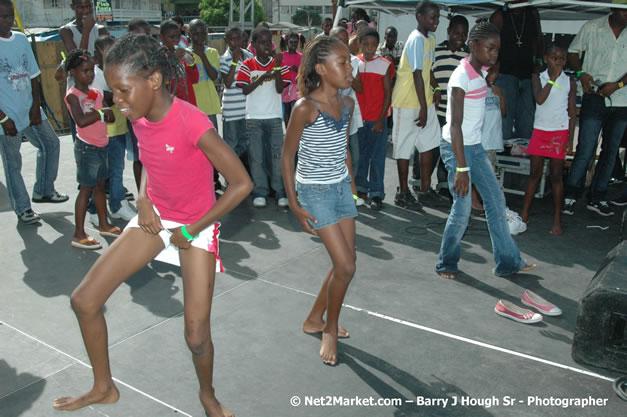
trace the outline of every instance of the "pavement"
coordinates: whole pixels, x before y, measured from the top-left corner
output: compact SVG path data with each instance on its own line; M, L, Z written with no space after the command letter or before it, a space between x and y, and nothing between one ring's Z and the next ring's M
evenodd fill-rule
M393 206L397 167L392 159L386 159L386 204L380 213L361 207L357 221L357 272L347 294L339 322L352 334L339 343L339 365L332 367L323 365L318 356L320 338L304 334L300 329L331 262L320 240L303 232L289 211L278 208L272 198L265 209L253 209L251 197L223 219L220 250L227 272L217 276L212 318L215 365L214 382L218 399L238 417L545 416L626 416L627 404L612 391L612 381L621 374L576 363L570 356L579 299L610 249L617 245L622 213L605 218L588 211L580 200L574 216L564 216L564 236L550 236L551 199L535 200L528 231L515 237L527 261L539 264L535 271L505 279L492 275L494 264L485 220L474 216L462 244L461 272L455 280L440 279L433 271L448 210L446 201L419 214ZM84 393L91 386L92 375L77 323L68 298L103 250L92 252L70 247L76 186L71 137L62 135L61 161L56 188L72 197L63 204L32 204L43 219L36 225L21 225L9 206L6 187L0 182L0 265L2 288L0 292L0 417L99 416L205 416L197 397L198 384L183 336L183 290L179 268L154 261L118 288L106 305L112 371L122 398L114 405L96 405L67 414L51 408L55 397ZM540 323L528 326L497 316L493 309L499 298L521 304L523 289L530 289L563 309L563 316L546 318ZM29 191L34 181L35 148L25 143L22 148L24 177ZM507 194L509 208L520 212L522 197ZM127 164L124 185L134 191L131 165ZM611 197L620 193L620 187L611 187Z

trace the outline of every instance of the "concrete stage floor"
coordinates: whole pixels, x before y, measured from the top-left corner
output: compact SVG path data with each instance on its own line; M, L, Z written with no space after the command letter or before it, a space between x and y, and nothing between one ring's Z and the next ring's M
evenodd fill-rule
M239 417L542 416L627 416L627 405L613 393L611 383L619 374L575 364L570 355L578 301L608 251L618 243L620 214L606 219L586 210L582 199L574 216L565 216L563 237L550 237L551 197L535 201L529 230L515 238L527 260L539 264L534 272L505 279L494 277L490 241L484 220L474 217L464 239L461 272L456 280L440 279L433 271L448 210L447 204L415 214L392 205L396 181L396 163L388 158L386 177L387 204L380 213L362 207L357 222L357 273L347 295L340 321L352 334L339 344L339 366L324 366L318 357L319 339L299 330L331 262L320 240L301 231L293 216L270 200L267 209L254 209L250 198L222 221L221 254L228 272L217 276L212 320L215 349L215 385L218 398ZM94 406L69 414L52 410L52 402L57 396L82 393L91 386L91 373L75 316L69 306L69 296L100 253L70 248L76 182L71 138L64 135L57 189L72 196L69 202L57 205L32 205L43 217L38 225L20 225L9 206L6 188L0 183L1 282L0 301L0 417L96 416L127 417L204 416L197 395L197 381L183 337L182 283L178 269L155 261L121 286L106 304L112 369L122 396L117 404ZM526 326L497 316L493 310L498 298L517 302L527 287L561 307L565 314ZM30 144L23 144L24 176L30 192L34 180L35 150ZM560 406L563 399L593 399L596 404L583 408L577 405ZM509 207L519 212L522 198L507 194ZM127 164L125 184L134 191L131 168ZM366 405L365 401L383 400L378 407ZM608 230L586 227L592 225L609 226ZM621 189L613 187L610 196L615 196Z

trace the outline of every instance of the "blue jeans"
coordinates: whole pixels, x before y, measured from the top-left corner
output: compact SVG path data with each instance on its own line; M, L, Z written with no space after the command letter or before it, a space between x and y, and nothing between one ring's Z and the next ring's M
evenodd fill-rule
M22 134L38 149L36 167L36 181L32 191L39 196L49 196L55 192L54 183L57 177L59 162L60 141L47 120L43 120L40 125L30 125L16 136L0 135L0 149L5 175L10 206L18 215L31 208L30 199L21 173L22 159L20 152Z
M247 130L246 119L241 119L236 120L223 121L223 138L225 141L231 148L238 157L248 150L248 145Z
M565 183L565 198L576 199L582 194L584 188L587 169L591 160L596 152L599 134L603 128L603 138L601 146L601 153L597 164L587 198L591 201L605 201L609 180L613 170L616 158L627 124L627 107L606 107L603 97L592 94L584 94L579 118L579 135L576 151L569 175Z
M123 183L123 174L125 162L124 158L126 149L128 133L122 135L114 136L109 138L109 142L107 146L109 175L109 208L111 212L117 212L121 207L121 203L125 198L125 193ZM89 213L96 213L96 209L92 195L89 202L88 209Z
M502 122L503 140L514 138L531 138L533 127L535 112L535 104L532 94L531 79L525 79L522 80L512 75L501 73L495 83L502 90L507 106L507 115L503 118Z
M471 183L475 185L483 199L496 267L493 272L498 276L508 276L517 272L526 265L526 261L521 258L519 249L515 242L510 234L505 209L505 198L496 178L491 164L488 159L487 153L480 144L464 146L464 153L467 165L470 169ZM442 159L448 171L449 190L453 196L453 204L444 230L439 257L435 270L441 273L457 273L461 249L461 241L467 227L471 211L471 204L472 200L470 191L464 196L457 196L453 188L457 165L451 144L445 141L441 141L440 147Z
M283 138L282 121L279 117L274 119L247 119L246 122L249 146L249 165L252 179L254 183L253 193L253 198L262 197L267 197L269 193L268 176L270 176L270 185L275 192L276 199L285 197L285 193L281 165L281 156L283 144Z
M372 129L376 122L370 121L363 121L363 127L358 129L359 141L359 160L357 172L355 176L356 187L359 193L367 193L370 198L378 197L383 200L385 198L384 185L384 179L387 136L387 124L384 122L382 131L378 133L373 132Z

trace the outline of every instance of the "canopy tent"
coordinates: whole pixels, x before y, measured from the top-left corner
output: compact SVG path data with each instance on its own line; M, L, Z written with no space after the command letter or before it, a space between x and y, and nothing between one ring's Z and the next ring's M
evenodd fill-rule
M615 4L608 2L573 0L528 0L527 2L507 5L511 8L533 6L538 9L542 19L553 20L589 20L609 13L609 8L627 8L627 4ZM451 14L461 14L477 18L482 17L489 17L496 8L505 6L507 2L503 1L469 0L447 0L439 1L434 2ZM415 0L345 0L345 7L360 7L366 9L375 9L393 15L399 15L412 14L417 3Z

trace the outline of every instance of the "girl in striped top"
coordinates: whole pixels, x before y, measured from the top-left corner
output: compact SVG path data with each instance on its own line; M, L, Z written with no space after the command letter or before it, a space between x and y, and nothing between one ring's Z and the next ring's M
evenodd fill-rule
M307 333L322 333L320 356L325 364L333 365L337 363L337 337L348 337L348 331L338 326L339 313L346 291L355 271L355 220L357 213L354 201L356 190L352 175L350 155L347 151L349 126L354 106L353 99L340 95L339 90L350 87L353 78L350 55L347 47L336 38L322 37L309 44L305 50L299 73L299 91L302 98L296 102L288 125L282 158L282 166L285 188L290 208L305 231L320 236L332 260L332 266L326 275L319 293L310 313L303 324L303 331ZM294 176L294 158L298 149L298 165ZM325 310L327 315L324 321Z

